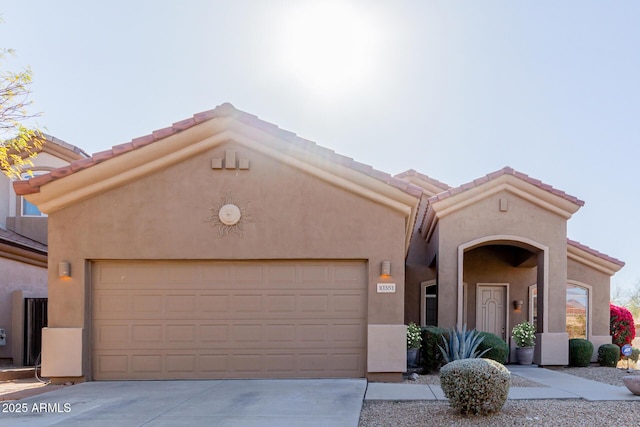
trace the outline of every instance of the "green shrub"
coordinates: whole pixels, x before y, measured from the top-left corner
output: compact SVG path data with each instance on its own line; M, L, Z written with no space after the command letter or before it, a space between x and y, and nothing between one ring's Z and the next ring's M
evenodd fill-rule
M632 347L632 352L631 356L628 357L635 362L638 362L640 354L640 349L634 347L633 349Z
M486 415L500 411L507 399L510 385L510 372L501 364L492 359L462 359L451 362L441 368L440 373L441 387L451 406L463 415L476 414Z
M494 360L502 364L506 363L508 359L509 349L506 342L496 335L488 332L481 332L478 334L484 338L480 345L479 345L477 350L481 352L489 348L489 351L482 357Z
M466 325L463 325L461 332L456 327L449 332L449 340L443 339L444 347L439 346L445 363L448 363L455 360L471 358L481 358L489 349L482 351L478 351L478 346L482 343L483 339L476 330L466 330Z
M593 345L590 341L583 339L574 338L569 340L569 365L576 367L585 367L589 366L593 352Z
M598 362L600 366L612 367L616 367L618 362L620 358L620 348L615 344L602 344L598 349Z
M443 335L447 340L449 332L447 329L439 328L435 326L426 326L422 328L422 337L421 358L424 368L430 371L436 370L443 364L442 355L439 349L439 345L443 342Z

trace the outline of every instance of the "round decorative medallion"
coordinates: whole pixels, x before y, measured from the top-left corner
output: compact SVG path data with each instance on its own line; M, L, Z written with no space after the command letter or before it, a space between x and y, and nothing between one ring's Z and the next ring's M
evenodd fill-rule
M241 211L239 207L233 204L226 204L220 208L218 215L221 223L227 226L231 226L236 224L240 221L241 217Z

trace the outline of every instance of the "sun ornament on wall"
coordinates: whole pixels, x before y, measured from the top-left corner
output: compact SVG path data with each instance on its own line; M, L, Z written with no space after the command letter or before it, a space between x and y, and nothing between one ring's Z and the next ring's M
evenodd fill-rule
M220 238L228 235L232 232L242 237L245 224L253 221L248 210L248 202L246 207L239 206L234 200L230 189L226 195L222 196L219 202L210 208L211 214L205 221L211 223L212 227L218 229L218 237Z

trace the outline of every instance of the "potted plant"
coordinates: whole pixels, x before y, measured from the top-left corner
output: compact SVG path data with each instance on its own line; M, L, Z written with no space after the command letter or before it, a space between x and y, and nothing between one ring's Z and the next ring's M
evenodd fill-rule
M412 321L407 328L407 362L409 366L416 366L417 364L418 353L421 346L422 337L421 328Z
M530 364L533 362L534 348L536 337L536 330L535 326L528 322L523 322L516 325L512 330L512 335L516 343L517 348L516 351L517 360L518 364Z

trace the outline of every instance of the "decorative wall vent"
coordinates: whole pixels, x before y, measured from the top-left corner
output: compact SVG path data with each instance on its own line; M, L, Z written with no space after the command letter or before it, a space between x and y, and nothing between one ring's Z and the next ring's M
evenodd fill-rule
M242 237L245 223L254 222L248 209L249 201L245 207L239 206L234 200L230 189L227 194L222 196L217 204L210 208L211 214L205 221L210 222L213 228L217 228L219 238L229 235L232 232Z
M224 159L220 158L213 158L211 164L212 169L218 169L216 170L225 169L230 169L249 170L249 160L245 158L238 157L235 150L225 150L225 155Z

